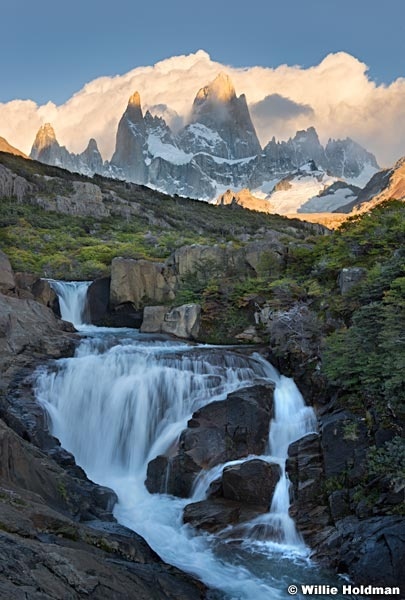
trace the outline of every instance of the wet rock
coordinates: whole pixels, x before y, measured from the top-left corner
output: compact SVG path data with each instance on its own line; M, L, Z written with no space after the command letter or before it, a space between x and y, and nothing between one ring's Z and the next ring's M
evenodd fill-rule
M225 400L213 402L195 412L180 437L179 448L176 455L167 459L166 466L163 457L158 457L149 463L146 485L150 492L161 491L164 479L167 493L189 498L197 474L203 469L208 469L218 464L255 454L259 455L264 453L268 442L269 426L273 411L273 398L274 386L270 384L254 386L229 394Z
M239 523L241 511L239 503L221 498L211 499L189 504L185 508L183 514L183 521L198 529L202 529L211 533L219 531L229 525Z
M259 459L255 459L236 465L225 467L222 477L222 486L224 498L246 504L260 505L269 508L270 506L274 491L281 474L281 470L279 465L268 463Z
M263 454L267 444L270 421L272 417L274 385L259 385L229 394L225 400L213 402L205 406L194 413L187 429L183 431L180 440L180 449L190 455L201 468L210 468L220 463L244 457L250 454Z
M108 322L109 309L110 287L111 282L110 277L104 277L94 280L89 287L87 293L87 308L91 324L103 326L107 320Z
M149 462L147 472L147 477L145 484L148 490L152 493L160 493L165 492L180 497L186 498L191 496L192 490L196 477L200 471L199 465L185 452L168 459L162 455Z
M286 466L286 470L291 482L291 495L290 516L295 520L297 528L303 536L305 541L312 547L316 545L328 525L332 524L327 497L325 492L323 460L319 434L308 434L290 445L288 451L288 458Z
M259 459L254 459L243 463L227 467L223 471L221 478L210 485L207 499L187 505L184 510L183 517L184 522L189 524L198 529L202 529L211 532L219 532L229 525L240 525L262 514L268 512L275 489L281 473L279 465L268 463Z

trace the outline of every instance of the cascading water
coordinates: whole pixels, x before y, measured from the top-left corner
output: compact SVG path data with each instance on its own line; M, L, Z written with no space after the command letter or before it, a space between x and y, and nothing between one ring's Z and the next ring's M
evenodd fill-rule
M289 597L286 590L289 583L299 582L316 583L320 576L309 564L305 549L288 514L288 484L284 468L288 444L314 428L313 411L307 407L292 380L279 376L272 366L258 355L248 357L219 348L176 342L141 334L133 330L110 330L81 327L86 337L79 346L74 357L57 361L57 369L43 369L37 374L36 395L50 415L52 432L75 457L77 462L93 480L114 489L119 499L114 512L118 521L142 535L164 560L200 578L209 586L222 590L228 598L265 600ZM183 509L190 500L148 493L144 485L148 461L172 447L194 410L210 402L223 399L234 390L268 380L276 382L275 401L275 418L271 427L269 459L280 463L282 476L275 492L270 512L259 521L250 523L245 532L243 544L236 553L227 540L205 534L198 535L181 521ZM279 544L255 543L257 531L277 527L282 533ZM224 466L211 470L196 488L195 496L202 495L208 484ZM77 295L82 288L76 287Z
M70 322L78 329L85 325L86 300L88 287L90 286L91 282L73 281L69 282L47 279L49 283L58 296L61 314L62 319Z

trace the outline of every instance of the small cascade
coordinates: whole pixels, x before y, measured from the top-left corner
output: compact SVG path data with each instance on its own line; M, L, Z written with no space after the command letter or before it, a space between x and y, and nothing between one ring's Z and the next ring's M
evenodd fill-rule
M70 282L48 279L49 284L58 296L62 320L71 322L75 327L79 329L86 324L87 291L91 283L90 281L83 282L81 281L70 281Z
M254 519L249 525L245 526L245 534L251 539L263 541L269 540L289 546L303 545L302 539L296 529L294 521L289 515L290 497L289 493L290 483L286 474L286 462L288 455L288 448L290 444L310 433L317 431L317 422L315 414L312 408L306 405L304 400L293 380L284 376L280 376L274 393L275 417L270 424L269 443L270 456L279 462L282 472L274 492L269 512Z

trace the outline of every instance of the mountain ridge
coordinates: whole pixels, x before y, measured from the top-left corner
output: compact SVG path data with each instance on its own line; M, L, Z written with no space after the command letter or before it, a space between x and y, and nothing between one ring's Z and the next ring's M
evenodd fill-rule
M30 156L44 162L89 175L96 173L147 185L166 193L212 201L230 188L239 191L247 187L255 195L264 192L271 182L275 183L312 160L317 167L336 178L345 178L352 183L365 172L368 178L377 171L378 165L374 156L348 137L344 140L329 140L324 148L314 127L299 131L286 141L276 141L274 136L262 150L255 130L244 93L237 97L234 86L229 76L221 71L214 80L197 91L188 122L175 134L162 116L153 116L149 110L143 111L139 90L132 93L117 128L115 151L110 161L103 161L95 141L80 154L73 154L58 143L52 127L47 123L39 129Z

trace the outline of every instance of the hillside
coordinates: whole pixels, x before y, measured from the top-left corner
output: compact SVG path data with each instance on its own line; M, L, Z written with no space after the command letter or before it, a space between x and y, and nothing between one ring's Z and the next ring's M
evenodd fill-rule
M252 211L239 211L214 206L194 200L168 196L144 186L97 176L91 178L5 153L0 153L0 170L1 224L0 247L9 254L13 267L19 271L29 271L43 276L72 279L93 278L108 273L111 260L116 256L156 260L165 258L178 247L196 243L242 245L250 240L264 239L277 233L285 236L287 240L303 239L309 234L326 231L324 228L275 215L267 215Z
M8 142L5 138L0 136L0 152L4 152L19 156L26 158L28 158L28 156L26 155L21 151L14 147L10 144Z

